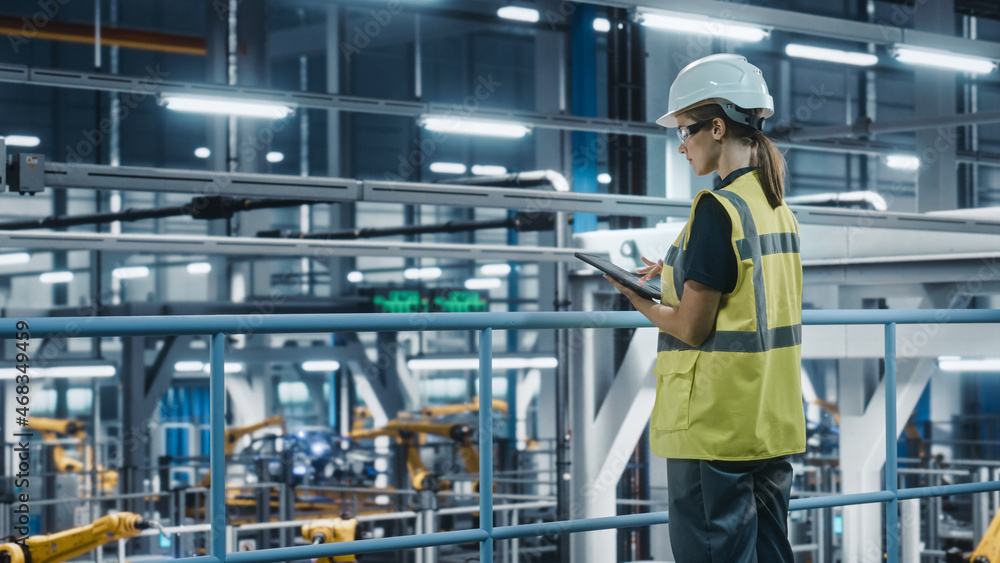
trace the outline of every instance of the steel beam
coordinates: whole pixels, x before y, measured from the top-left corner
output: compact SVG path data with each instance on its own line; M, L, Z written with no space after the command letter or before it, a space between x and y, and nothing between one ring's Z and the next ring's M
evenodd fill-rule
M709 17L719 21L735 21L742 25L748 25L809 35L856 42L889 45L897 43L956 52L996 59L1000 59L1000 44L908 29L886 21L867 23L786 10L753 6L742 2L738 3L713 0L701 0L697 2L686 0L579 0L584 3L655 12L664 11Z
M592 117L582 117L526 111L486 109L480 108L472 110L463 105L442 104L362 97L318 92L291 91L163 80L158 69L152 69L149 76L143 78L81 72L63 69L41 69L22 65L0 64L0 82L16 83L40 86L119 92L135 92L145 96L178 95L250 100L283 104L298 108L312 108L419 118L424 115L454 116L463 119L476 119L509 121L546 129L589 131L600 133L657 136L665 135L667 130L653 123L641 122L630 122Z
M112 189L123 191L186 193L196 197L225 196L229 197L309 199L318 202L371 202L510 209L541 212L579 212L618 216L655 217L689 217L691 201L642 196L587 194L531 190L388 181L363 181L339 178L324 178L131 167L119 167L57 163L46 163L46 186L59 188ZM857 210L791 206L800 224L819 224L884 228L1000 234L1000 222L979 219L933 216L910 213L894 213Z

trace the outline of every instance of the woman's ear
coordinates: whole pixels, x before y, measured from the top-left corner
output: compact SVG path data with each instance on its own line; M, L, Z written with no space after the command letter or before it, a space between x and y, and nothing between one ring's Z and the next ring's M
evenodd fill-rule
M712 131L713 137L716 141L720 141L725 135L726 131L726 127L725 120L719 117L713 119L712 127Z

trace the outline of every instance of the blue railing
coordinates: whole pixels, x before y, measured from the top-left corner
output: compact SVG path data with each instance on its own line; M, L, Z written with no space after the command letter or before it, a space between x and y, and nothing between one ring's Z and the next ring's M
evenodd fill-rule
M210 358L211 447L210 470L215 475L224 475L224 346L226 334L276 333L480 330L480 404L492 404L492 331L518 329L600 329L646 327L651 324L637 312L564 312L560 313L376 314L52 318L0 319L0 334L14 335L18 320L28 321L32 337L75 337L211 335ZM226 553L225 487L210 487L211 555L184 559L193 563L261 563L420 548L472 542L480 542L480 561L492 561L494 541L526 537L654 525L668 523L667 511L662 512L500 527L493 526L493 475L491 410L480 408L480 528L340 543L264 549L252 552ZM896 429L896 324L1000 323L1000 310L850 310L832 311L808 310L802 314L803 325L885 325L886 447L885 487L882 491L791 500L790 510L800 510L886 502L887 562L898 562L897 504L899 500L1000 490L1000 482L984 482L897 490L897 468Z

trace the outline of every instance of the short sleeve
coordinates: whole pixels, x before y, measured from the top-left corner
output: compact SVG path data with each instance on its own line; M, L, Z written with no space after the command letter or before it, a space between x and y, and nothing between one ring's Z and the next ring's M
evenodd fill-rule
M704 196L700 200L696 208L687 246L684 256L684 280L693 280L724 293L730 293L735 289L738 276L736 257L732 245L732 222L723 205L712 196Z

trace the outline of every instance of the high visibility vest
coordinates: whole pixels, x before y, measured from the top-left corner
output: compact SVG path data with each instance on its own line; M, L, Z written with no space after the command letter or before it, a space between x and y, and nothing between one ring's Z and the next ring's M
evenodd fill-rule
M746 173L721 190L700 192L695 199L688 225L668 251L661 274L662 304L678 307L684 284L684 256L697 203L704 197L715 197L727 211L733 227L731 241L738 264L738 278L734 291L722 295L714 332L696 349L664 332L659 332L657 361L653 371L657 379L656 399L650 422L651 449L659 457L714 460L755 460L803 452L805 448L805 422L801 391L801 316L802 278L798 223L785 203L772 210L763 192L756 172Z

